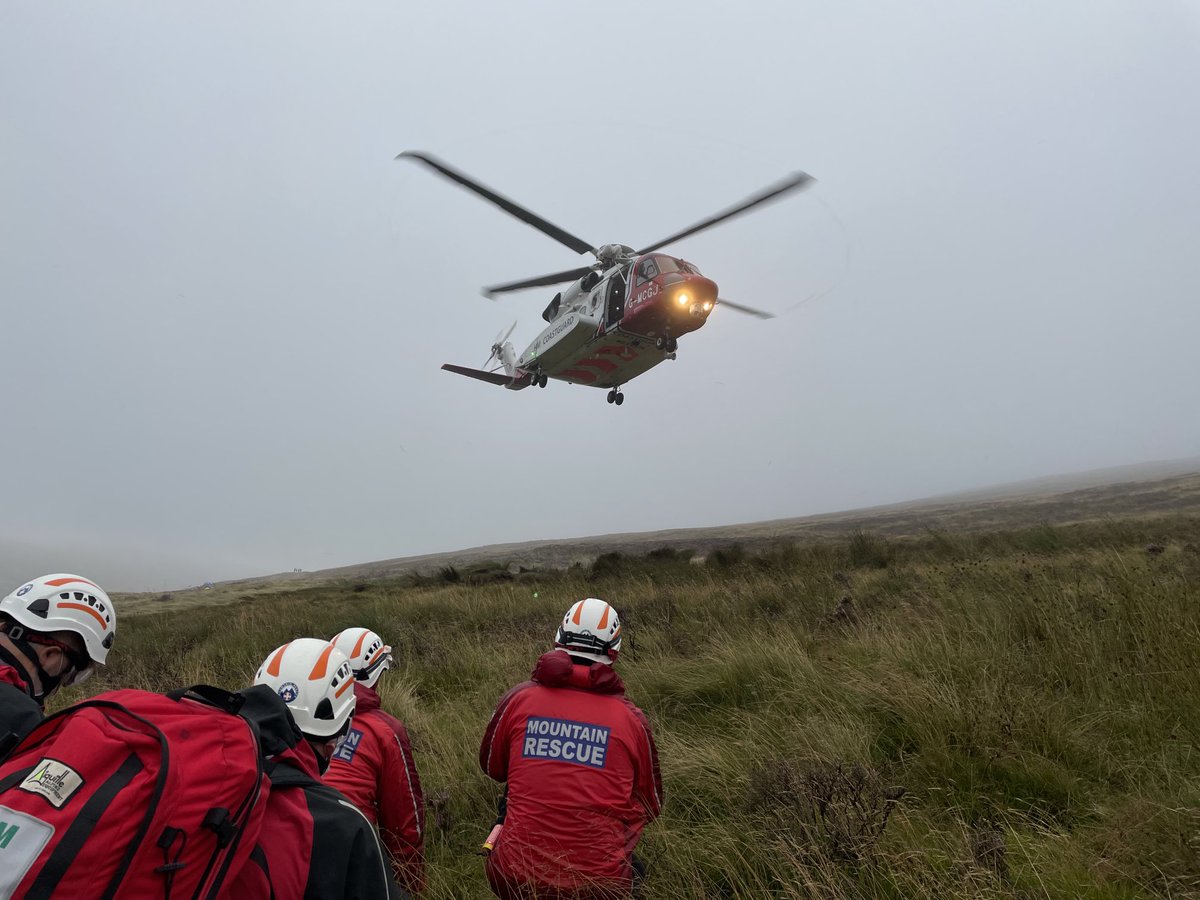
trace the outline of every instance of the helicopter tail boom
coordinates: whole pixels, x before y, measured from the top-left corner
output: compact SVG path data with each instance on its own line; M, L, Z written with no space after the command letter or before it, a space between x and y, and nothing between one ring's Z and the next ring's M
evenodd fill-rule
M473 378L513 390L519 390L529 386L532 382L531 373L519 372L509 375L450 364L443 364L442 369L458 374Z

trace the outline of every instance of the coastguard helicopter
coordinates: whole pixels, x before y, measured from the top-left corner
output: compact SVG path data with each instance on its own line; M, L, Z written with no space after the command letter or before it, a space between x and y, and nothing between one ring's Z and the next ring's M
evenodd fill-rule
M519 356L508 339L517 323L494 340L489 357L480 370L446 363L445 370L517 391L535 385L544 389L550 379L608 389L607 403L620 405L625 401L622 386L667 359L675 359L678 338L703 326L717 305L762 318L772 318L771 314L719 298L717 283L703 276L694 264L656 251L669 244L695 234L811 184L815 179L799 171L736 205L637 251L623 244L592 245L495 192L425 152L405 151L395 158L416 160L580 254L589 253L597 259L591 265L484 288L485 297L567 282L574 282L555 295L541 315L548 325ZM501 365L489 369L495 359Z

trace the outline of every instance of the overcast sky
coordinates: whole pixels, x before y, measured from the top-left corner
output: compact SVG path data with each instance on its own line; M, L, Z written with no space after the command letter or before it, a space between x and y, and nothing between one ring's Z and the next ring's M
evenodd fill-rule
M308 569L507 541L764 520L892 502L1038 476L1200 454L1200 15L1194 2L681 2L37 3L0 4L0 278L4 436L0 444L0 589L46 570L79 571L114 589L157 589L302 567ZM516 320L518 352L537 334L552 287L488 302L478 288L588 261L413 163L392 161L405 148L431 151L592 243L648 244L801 168L819 180L811 190L668 249L698 264L729 299L783 314L766 323L722 309L667 362L626 386L623 407L606 405L603 391L561 383L516 394L438 370L443 361L479 367L496 333Z

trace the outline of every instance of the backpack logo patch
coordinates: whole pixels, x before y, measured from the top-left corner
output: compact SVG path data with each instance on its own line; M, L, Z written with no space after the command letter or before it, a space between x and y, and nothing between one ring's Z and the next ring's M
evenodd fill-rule
M83 784L84 780L75 770L63 763L49 758L43 758L34 768L32 772L17 786L21 789L42 796L56 808L61 808Z

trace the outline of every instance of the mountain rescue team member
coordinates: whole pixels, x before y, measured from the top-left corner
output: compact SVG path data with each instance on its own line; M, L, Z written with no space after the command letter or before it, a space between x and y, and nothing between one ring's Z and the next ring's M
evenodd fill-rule
M663 798L656 748L646 716L624 696L624 685L612 667L621 646L621 627L616 611L602 599L588 598L570 607L555 637L555 648L539 658L530 681L517 685L500 700L481 743L480 764L486 775L507 785L507 811L485 868L491 890L500 898L550 897L575 900L630 897L635 865L633 853L645 825L659 814Z
M62 686L80 683L90 677L97 665L104 665L116 633L115 611L108 595L91 581L72 574L49 574L28 582L0 600L0 758L6 755L42 719L44 702Z
M361 627L345 629L330 642L348 656L355 680L354 692L357 702L351 729L333 756L324 780L350 799L368 819L378 825L384 846L390 857L398 883L412 894L420 893L425 887L423 832L424 826L424 800L407 730L400 721L382 710L376 684L392 662L391 650L376 633Z
M341 739L349 732L355 706L354 679L348 658L327 641L303 637L278 648L268 655L253 682L271 687L288 706L290 722L259 723L271 784L265 823L249 862L240 872L230 892L231 897L282 900L334 900L339 897L372 900L406 896L394 884L373 826L343 795L320 780Z

